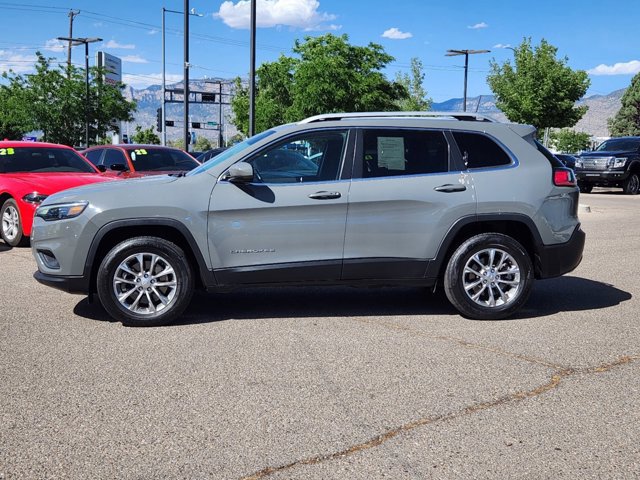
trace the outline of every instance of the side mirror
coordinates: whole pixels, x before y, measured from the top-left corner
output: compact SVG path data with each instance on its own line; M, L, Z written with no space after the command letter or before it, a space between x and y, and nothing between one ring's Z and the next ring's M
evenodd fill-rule
M227 171L223 177L223 179L228 181L232 183L251 183L254 179L254 171L252 165L248 163L244 162L238 162L230 167Z
M127 168L125 164L112 164L110 167L111 170L122 172L127 170Z
M106 167L103 165L97 165L96 167L99 171L103 173L106 172Z

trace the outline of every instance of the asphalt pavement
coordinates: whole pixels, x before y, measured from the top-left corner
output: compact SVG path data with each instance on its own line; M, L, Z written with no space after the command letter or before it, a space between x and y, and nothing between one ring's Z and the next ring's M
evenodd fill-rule
M583 263L565 277L536 282L529 302L514 320L474 321L459 317L443 295L415 288L306 288L254 289L222 294L198 294L180 322L170 327L135 329L110 320L98 304L42 286L31 277L36 267L29 249L9 249L0 241L0 479L155 479L346 479L503 478L632 479L640 475L640 199L598 189L580 199L591 211L580 213L587 239Z

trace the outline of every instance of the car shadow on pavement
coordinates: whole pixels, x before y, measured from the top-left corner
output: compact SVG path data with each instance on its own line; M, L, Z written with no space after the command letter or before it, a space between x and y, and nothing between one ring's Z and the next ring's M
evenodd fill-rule
M457 315L456 311L448 301L442 289L434 293L424 288L362 288L340 287L284 287L280 288L252 288L223 293L196 293L189 308L174 325L186 325L208 323L229 320L245 320L286 318L431 315ZM519 320L546 316L561 312L601 309L617 305L632 298L631 294L606 283L577 277L561 277L535 283L530 299L520 312L510 320ZM81 317L102 321L113 321L96 300L92 304L85 298L76 305L73 312Z
M12 250L12 247L9 245L1 241L0 242L0 253Z

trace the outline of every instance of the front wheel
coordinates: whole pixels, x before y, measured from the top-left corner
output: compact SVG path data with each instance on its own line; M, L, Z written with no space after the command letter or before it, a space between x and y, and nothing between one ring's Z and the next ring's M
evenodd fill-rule
M591 192L593 189L593 185L589 184L581 183L579 182L578 184L580 192L581 193L587 193L585 194L591 193Z
M0 235L5 242L12 247L25 246L28 241L28 237L24 236L23 233L21 218L19 210L16 201L12 198L8 198L4 203L0 209Z
M119 320L126 326L156 326L165 325L176 319L188 306L193 294L194 285L192 268L182 249L173 243L157 237L137 237L122 242L114 247L106 256L100 266L97 277L98 296L104 308L114 319Z
M530 294L533 283L533 269L529 255L519 242L508 236L497 233L484 233L468 239L457 248L450 259L445 272L444 285L447 297L454 307L465 317L482 320L501 319L511 316L524 305Z
M625 194L634 195L638 194L640 191L640 179L638 174L633 173L623 182L623 189Z

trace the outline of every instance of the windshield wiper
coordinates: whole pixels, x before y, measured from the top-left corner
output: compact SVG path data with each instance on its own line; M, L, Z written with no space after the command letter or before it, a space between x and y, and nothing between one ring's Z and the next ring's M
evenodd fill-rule
M179 172L170 173L167 175L174 177L182 177L186 176L186 171L181 171Z

